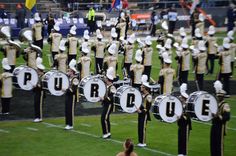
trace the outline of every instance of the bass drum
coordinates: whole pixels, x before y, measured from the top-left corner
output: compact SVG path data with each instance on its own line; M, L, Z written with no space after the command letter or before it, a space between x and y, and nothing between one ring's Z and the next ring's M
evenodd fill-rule
M212 95L204 91L198 91L192 93L187 100L187 111L190 115L192 117L201 121L209 121L213 118L212 114L216 114L218 110L218 106L216 98Z
M38 74L36 70L27 66L21 65L23 66L16 67L13 72L13 82L14 86L18 87L16 88L22 88L20 89L26 90L28 91L33 89L37 84L39 80Z
M139 90L130 86L125 85L118 88L116 93L114 95L114 103L117 105L121 106L122 110L125 112L129 113L133 113L141 106L142 102L142 96Z
M176 97L171 95L160 95L155 98L154 105L152 107L152 112L155 118L159 120L163 120L164 122L171 123L175 122L182 114L183 113L183 109L181 101Z
M67 75L59 71L55 70L51 70L44 74L42 78L43 85L43 89L45 89L49 91L52 95L58 96L62 96L69 87L69 79Z
M92 102L96 102L100 101L100 97L104 97L106 93L106 85L104 81L98 76L87 76L82 79L79 85L79 94L85 97L87 101Z

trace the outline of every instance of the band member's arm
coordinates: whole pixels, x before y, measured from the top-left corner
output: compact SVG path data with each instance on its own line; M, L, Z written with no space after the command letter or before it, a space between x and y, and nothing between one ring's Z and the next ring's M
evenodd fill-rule
M79 60L79 62L77 64L77 69L80 73L82 69L82 67L81 60Z
M47 41L47 42L51 44L52 42L52 33L51 33L48 38Z

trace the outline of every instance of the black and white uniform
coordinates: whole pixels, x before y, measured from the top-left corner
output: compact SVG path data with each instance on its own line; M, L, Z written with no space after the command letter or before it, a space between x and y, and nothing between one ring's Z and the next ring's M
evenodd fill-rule
M35 22L37 23L33 24L32 28L33 32L33 40L34 40L33 44L41 48L42 50L43 48L43 38L44 34L43 36L44 31L44 27L42 23L43 22Z
M141 79L144 71L144 66L140 63L136 63L138 64L134 64L130 66L131 76L132 81L132 85L133 87L138 89L139 91L140 89L140 87L142 83Z
M226 122L230 120L230 111L229 104L223 101L219 103L219 109L217 114L212 120L211 132L210 141L211 152L211 156L223 156L224 150L224 137L226 134Z
M152 101L152 96L149 94L145 94L147 95L143 95L143 101L144 101L142 105L141 105L139 109L140 109L140 111L142 112L138 113L138 137L139 143L144 144L146 143L146 131L147 121L151 121L151 119L149 111L151 107Z
M103 101L102 102L102 112L101 119L102 131L104 135L110 133L110 115L114 108L113 108L114 106L113 101L113 99L114 101L113 96L116 91L116 87L115 89L114 85L110 85L108 86L107 87L107 92L105 96Z
M77 38L74 36L70 36L70 38L69 36L65 45L68 47L68 60L67 64L69 64L72 59L75 59L76 61L77 55L77 48L79 47L79 43Z
M216 49L215 45L217 42L217 38L213 36L208 36L207 39L208 55L208 62L210 62L210 66L209 71L210 74L213 74L214 68L214 64L216 56L217 48Z
M69 88L66 90L65 97L65 121L66 125L72 126L73 128L74 120L74 111L75 105L77 101L78 87L77 89L79 82L78 77L74 76L70 78L70 84L71 84Z
M196 80L198 84L199 90L203 90L204 88L204 75L207 69L207 53L203 51L204 52L201 52L195 56L196 58L196 66L195 68Z
M152 58L153 50L151 46L148 46L144 48L143 51L143 60L144 70L144 74L148 76L148 80L149 82L151 72L152 62Z
M130 43L124 46L124 63L123 67L126 71L127 72L127 76L130 77L131 73L130 72L130 66L132 65L133 55L134 45Z
M62 38L62 34L61 34L58 32L52 32L49 36L48 41L51 45L51 48L50 48L52 56L53 62L53 67L55 67L54 63L55 57L55 55L59 53L59 48L60 42Z
M96 70L97 75L98 74L102 74L103 65L105 50L106 45L104 41L98 41L96 42L95 43L95 48L94 46L95 50L94 48L95 54Z
M183 83L188 83L188 75L190 68L190 53L187 49L183 49L180 54L180 56L178 56L178 64L179 62L178 66L179 64L178 71L179 69L178 74L180 75L178 75L180 86Z

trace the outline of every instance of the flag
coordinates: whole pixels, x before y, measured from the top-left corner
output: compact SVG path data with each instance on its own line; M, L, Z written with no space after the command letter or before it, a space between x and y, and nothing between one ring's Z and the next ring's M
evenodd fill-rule
M121 1L119 0L113 0L111 6L111 8L109 10L110 13L113 8L114 8L119 10L121 5Z
M26 0L25 3L26 8L29 8L27 9L32 10L33 7L35 7L36 1L37 0Z

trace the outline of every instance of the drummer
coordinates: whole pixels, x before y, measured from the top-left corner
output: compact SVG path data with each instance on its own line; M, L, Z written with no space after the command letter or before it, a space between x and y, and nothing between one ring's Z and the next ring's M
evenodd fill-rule
M88 46L86 42L85 41L82 45L82 49L81 47L82 56L79 59L77 65L78 70L80 74L80 80L81 80L85 77L90 75L90 71L91 61L90 57L87 56L90 52L88 48Z
M76 67L75 69L76 64L76 60L72 59L69 64L69 68L67 74L69 78L70 84L69 88L66 90L65 99L65 121L66 125L65 130L69 130L73 129L74 121L74 110L77 99L77 87L79 83L79 81L76 74L77 72Z
M2 67L4 70L4 71L0 76L0 80L1 96L2 112L3 115L8 115L10 112L10 106L12 95L12 78L13 76L11 72L10 73L11 68L9 64L8 65L8 60L7 58L3 58L2 61Z
M55 67L56 67L58 71L60 71L64 73L66 73L67 69L67 64L68 56L65 52L66 48L65 47L65 41L63 40L60 41L59 49L59 53L55 55Z
M38 57L37 56L36 62L37 72L39 77L39 81L36 86L35 85L33 89L34 95L34 104L35 118L33 122L37 123L42 121L42 106L44 101L45 95L44 91L42 87L42 83L41 81L42 77L44 74L44 70L45 68L43 64L42 63L42 58Z
M188 95L186 92L187 88L187 84L186 83L182 83L181 87L180 85L180 90L181 96L179 97L183 107L183 113L179 118L177 122L178 126L178 156L184 155L188 155L188 142L189 138L190 130L192 130L191 121L190 115L186 112L187 106L186 100L187 100L189 96Z
M146 133L147 121L151 121L149 110L150 110L152 103L152 97L150 93L150 91L148 87L148 79L147 75L142 75L142 82L141 89L143 100L144 101L142 105L137 109L138 115L138 137L139 143L136 145L140 147L145 147L147 146L146 141Z
M114 78L115 69L113 67L109 67L106 73L105 84L106 82L107 88L107 94L103 97L101 97L102 103L102 111L101 120L103 136L101 137L104 139L110 138L111 137L110 126L110 115L112 111L114 106L113 99L113 95L115 94L116 90L115 85L114 87L113 83L112 83L115 77Z

